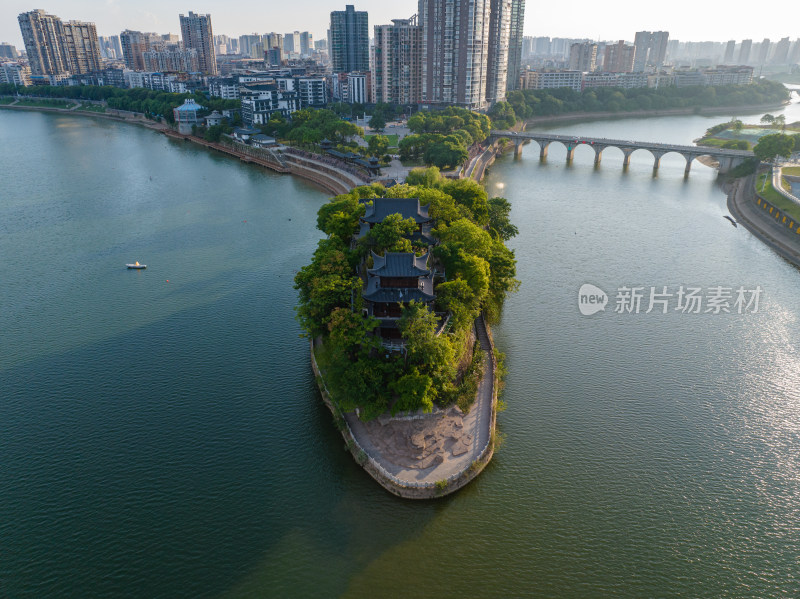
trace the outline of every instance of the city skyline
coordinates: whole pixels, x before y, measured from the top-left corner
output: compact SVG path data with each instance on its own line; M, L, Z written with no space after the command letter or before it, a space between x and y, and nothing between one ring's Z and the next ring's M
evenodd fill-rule
M317 39L326 38L330 11L343 10L348 1L330 0L298 0L288 8L274 7L265 15L262 4L247 0L237 3L237 10L232 11L220 2L188 3L183 0L143 0L135 4L127 4L117 0L106 0L102 3L85 0L75 0L53 4L32 3L28 0L10 0L5 3L0 25L0 41L24 47L17 20L18 14L40 8L50 13L68 15L70 19L95 23L99 36L117 35L125 29L163 33L180 33L179 14L190 11L212 14L215 33L236 36L257 32L307 30ZM587 0L576 0L569 13L569 19L563 19L563 10L557 5L537 5L530 8L525 18L524 35L632 41L636 30L668 30L671 38L686 41L720 41L769 38L774 41L787 36L795 40L797 34L788 19L776 19L774 15L792 11L789 0L779 0L769 12L752 11L746 19L720 19L717 8L679 0L669 5L669 11L660 10L648 15L632 4L617 11L612 20L598 5ZM392 19L408 18L417 12L417 0L400 0L393 3L355 2L355 9L369 11L370 35L373 25L390 24Z

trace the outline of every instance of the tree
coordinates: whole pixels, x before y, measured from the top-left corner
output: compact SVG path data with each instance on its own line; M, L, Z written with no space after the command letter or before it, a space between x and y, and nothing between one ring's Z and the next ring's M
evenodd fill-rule
M437 296L436 301L438 309L451 313L454 323L453 327L457 330L469 325L476 315L479 308L479 304L473 290L465 280L458 278L439 284L436 290Z
M511 223L510 218L510 214L511 206L507 199L499 197L489 199L489 223L490 231L497 235L502 241L507 241L517 235L519 231L516 226Z
M422 408L424 412L429 413L433 411L433 402L437 395L436 391L433 388L433 381L431 377L424 374L420 374L418 368L413 368L411 372L402 376L391 384L392 391L397 395L397 399L393 407L392 413L399 411L413 411Z
M750 144L745 140L728 140L723 143L721 147L724 149L733 149L746 150L750 149Z
M510 103L506 102L496 102L490 109L488 114L491 119L493 127L496 129L509 129L515 125L516 121L516 117L514 109Z
M416 168L411 170L406 177L406 183L410 185L428 187L433 187L437 185L441 178L440 170L434 166L426 168Z
M350 239L357 231L359 219L365 212L365 206L358 201L358 197L353 194L345 194L336 197L330 202L322 206L318 211L317 228L329 235L334 235L348 244Z
M743 128L743 123L742 121L738 119L733 119L732 122L731 128L734 132L739 133Z
M211 142L219 142L221 138L223 131L223 125L215 125L210 127L209 127L204 136L204 140Z
M423 398L435 399L442 390L452 387L455 374L454 360L455 354L453 347L445 336L437 336L438 321L435 315L423 303L412 301L403 311L399 326L405 342L407 360L410 372L416 375L427 375L432 379L433 387ZM418 397L423 381L408 381L409 386L414 388ZM428 408L425 404L419 407Z
M760 122L763 124L771 124L774 122L775 118L772 114L766 114L761 117Z
M471 179L464 179L454 180L446 179L441 182L440 189L445 193L450 196L459 204L467 208L473 220L480 225L485 225L489 223L488 204L488 195L483 186Z
M374 225L367 235L362 240L362 245L381 255L384 251L397 252L412 252L412 243L407 237L417 230L418 226L413 217L403 220L401 214L390 214L381 222Z
M297 317L306 334L312 337L324 334L334 308L341 307L349 308L353 304L357 309L360 305L361 295L361 279L353 274L353 270L348 260L344 243L336 237L320 240L311 263L300 270L295 277L295 287L299 292L299 304L297 308Z
M386 121L385 117L382 112L377 114L373 114L369 122L370 128L376 131L382 131L386 126Z
M753 149L755 156L760 160L766 162L771 161L780 156L789 158L794 148L795 139L791 136L782 134L771 134L761 137L756 145Z
M384 135L373 135L368 140L368 148L370 153L375 156L382 156L387 152L389 145L389 139Z

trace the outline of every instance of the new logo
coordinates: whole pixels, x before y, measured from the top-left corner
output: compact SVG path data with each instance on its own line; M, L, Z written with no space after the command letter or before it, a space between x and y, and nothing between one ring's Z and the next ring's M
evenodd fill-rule
M582 315L587 316L592 315L600 311L604 311L605 307L608 302L608 296L604 291L594 285L586 283L581 286L579 292L579 309Z

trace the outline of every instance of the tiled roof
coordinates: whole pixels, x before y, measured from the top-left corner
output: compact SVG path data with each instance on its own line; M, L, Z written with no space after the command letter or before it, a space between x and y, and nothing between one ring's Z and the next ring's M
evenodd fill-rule
M382 256L372 253L374 267L368 270L369 275L376 275L384 277L416 277L428 275L430 272L427 266L429 253L426 253L422 256L417 257L414 253L396 252L387 252Z
M418 223L426 222L430 220L428 213L428 206L420 206L418 198L376 198L372 200L372 206L367 206L366 214L361 218L365 222L375 223L382 222L386 216L397 213L401 215L403 219L412 218Z

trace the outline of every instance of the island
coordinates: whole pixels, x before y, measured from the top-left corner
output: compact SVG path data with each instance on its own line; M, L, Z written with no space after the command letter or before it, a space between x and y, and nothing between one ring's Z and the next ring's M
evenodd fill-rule
M504 243L518 233L509 218L510 206L506 198L489 198L485 189L474 180L444 178L436 167L411 170L405 183L387 188L377 184L361 186L334 198L319 210L317 227L328 236L321 240L310 264L299 270L294 283L299 292L298 319L311 344L311 360L322 395L355 460L388 491L406 498L438 498L464 486L478 475L490 460L500 437L495 430L498 390L504 374L503 355L495 350L488 324L498 319L505 295L517 288L515 255Z

